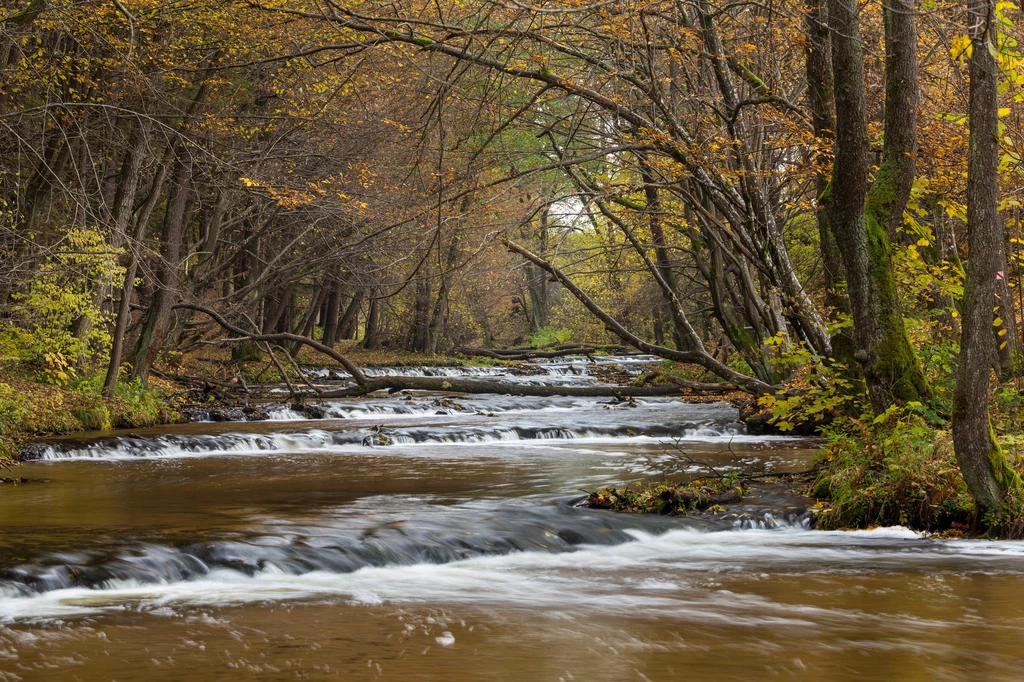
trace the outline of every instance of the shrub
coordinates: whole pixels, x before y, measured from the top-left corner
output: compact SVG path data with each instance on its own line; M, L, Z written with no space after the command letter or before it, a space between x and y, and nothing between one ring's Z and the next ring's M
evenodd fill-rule
M539 329L533 334L529 336L528 342L531 347L545 347L568 343L572 338L573 334L570 329L562 328L557 329L550 326L546 326Z
M905 409L893 408L869 423L849 418L838 421L824 431L829 442L816 459L820 470L810 492L830 503L817 518L817 527L830 529L901 525L920 530L939 530L974 524L975 508L955 461L950 432L929 426L920 406L912 405Z
M26 291L15 296L16 301L12 309L15 319L29 332L31 343L22 346L33 361L42 362L49 356L65 358L75 363L91 359L94 355L104 353L110 344L109 327L110 315L98 304L102 293L120 285L125 271L118 263L119 251L111 248L103 234L96 230L74 229L68 232L62 245L56 249L53 258L44 262L29 280Z

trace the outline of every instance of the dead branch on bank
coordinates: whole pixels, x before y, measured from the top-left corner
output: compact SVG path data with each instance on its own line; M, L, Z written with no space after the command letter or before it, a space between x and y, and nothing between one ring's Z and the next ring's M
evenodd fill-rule
M729 383L716 383L698 382L684 379L655 371L646 374L641 377L637 383L640 385L647 385L659 379L696 392L707 393L725 393L734 392L740 390L736 385Z
M522 256L548 273L563 286L613 333L626 343L640 351L675 361L697 364L728 381L733 382L743 390L755 394L773 393L776 388L758 379L743 374L734 370L716 359L705 350L701 341L686 319L677 298L672 297L673 311L681 323L685 323L685 328L693 350L683 351L669 348L647 342L626 329L623 325L602 308L564 273L555 265L505 237L502 242L506 248Z
M248 341L277 343L285 341L307 345L339 362L359 385L367 383L368 379L358 366L329 346L304 336L290 333L254 334L246 331L230 323L217 312L205 307L194 304L180 303L175 305L172 309L185 309L200 312L209 316L223 328L238 336L221 340L227 343L236 343Z
M696 394L728 392L735 389L733 385L701 384L694 382L690 385L602 386L579 387L528 385L498 381L489 381L436 377L390 377L368 378L355 364L332 348L307 337L291 333L251 334L225 320L220 314L203 306L181 303L174 307L205 313L223 328L236 336L219 340L223 343L239 343L249 341L260 343L297 342L311 347L340 363L356 382L355 386L329 391L324 390L307 393L294 392L293 399L315 398L323 399L361 396L375 391L386 390L392 391L413 390L478 394L508 394L543 397L556 396L624 398L633 397L681 396L688 390ZM188 377L179 377L190 382L202 382L207 380Z

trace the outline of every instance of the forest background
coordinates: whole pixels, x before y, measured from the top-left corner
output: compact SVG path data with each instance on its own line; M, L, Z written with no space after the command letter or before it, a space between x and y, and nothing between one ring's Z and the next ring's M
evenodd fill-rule
M852 0L520 2L516 0L336 1L7 0L0 16L0 432L8 455L30 434L166 421L168 388L152 391L151 376L174 377L196 353L231 348L211 381L243 381L259 368L286 377L302 348L471 354L497 347L619 343L666 359L660 382L741 392L779 430L820 431L827 439L812 489L830 504L827 522L838 527L893 523L1020 535L1024 530L1019 455L1023 365L1018 336L1024 310L1024 232L1021 221L1024 72L1017 5L992 0L858 2Z

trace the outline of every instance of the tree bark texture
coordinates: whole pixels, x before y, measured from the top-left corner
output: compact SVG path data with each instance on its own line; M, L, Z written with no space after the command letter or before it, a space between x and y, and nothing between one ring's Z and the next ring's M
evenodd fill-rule
M885 411L891 404L922 399L930 393L915 353L907 337L892 263L890 230L899 225L913 181L916 115L905 110L916 110L916 36L912 4L905 0L886 7L886 131L882 164L873 183L868 184L869 147L862 44L856 0L828 0L836 108L836 145L830 195L830 222L842 254L854 326L855 357L862 367L872 407L877 414Z
M994 0L968 0L968 16L972 42L972 52L969 63L969 120L970 126L967 199L968 231L968 256L962 312L961 348L953 404L953 438L956 458L971 495L982 512L998 508L1008 490L1020 487L1020 481L994 438L988 411L988 394L996 345L992 332L997 274L1000 270L1003 238L1001 224L997 211L998 192L997 169L999 154L997 134L998 85L999 71L994 55L996 30Z

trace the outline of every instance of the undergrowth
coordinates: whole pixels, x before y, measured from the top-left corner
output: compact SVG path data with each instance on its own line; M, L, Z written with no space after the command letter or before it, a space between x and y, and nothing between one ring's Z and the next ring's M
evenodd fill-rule
M819 528L834 529L900 525L919 530L966 530L975 526L975 508L955 461L951 436L947 430L933 428L920 413L893 409L874 423L851 418L837 421L822 432L829 442L816 459L818 472L809 492L827 504L815 519Z
M980 517L956 463L949 422L930 408L915 403L903 408L894 407L873 420L844 419L836 421L822 432L828 443L816 458L817 474L809 492L825 504L817 519L818 528L833 529L902 525L915 530L1006 538L1024 538L1024 493L1011 490L999 509ZM993 423L1008 454L1018 470L1024 470L1017 452L1021 440L1008 430L1017 427L1020 412L1016 409L1020 394L998 396L993 404Z
M120 381L113 397L106 398L101 395L103 373L81 376L71 371L64 363L52 362L45 365L18 363L7 363L0 370L0 461L10 461L16 457L24 441L35 436L56 435L88 430L141 427L174 421L177 416L157 389L143 390L139 382Z

